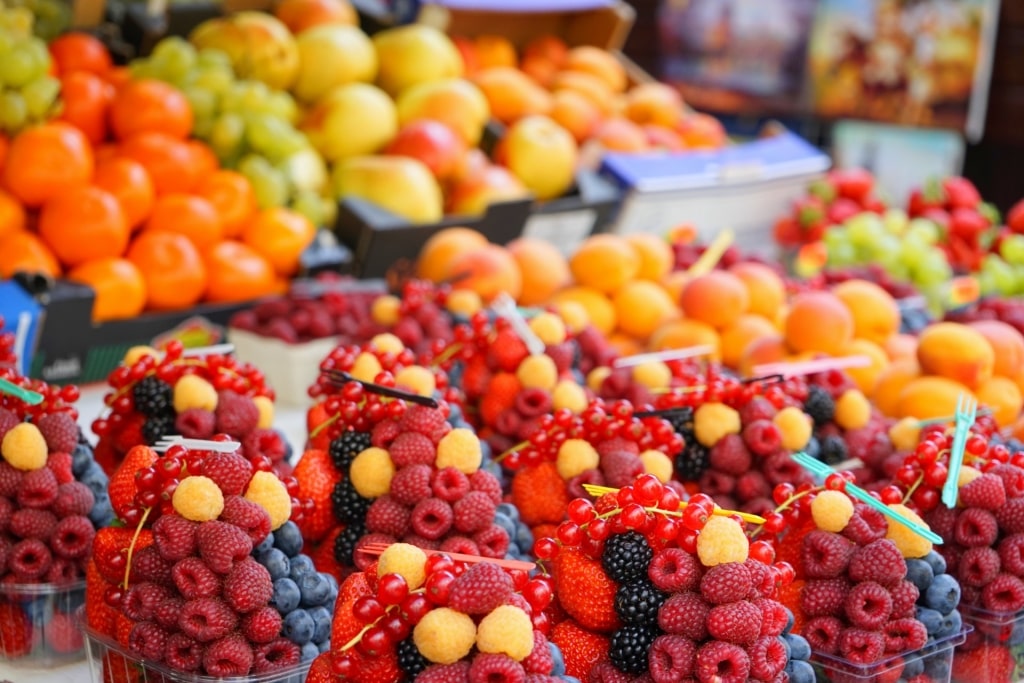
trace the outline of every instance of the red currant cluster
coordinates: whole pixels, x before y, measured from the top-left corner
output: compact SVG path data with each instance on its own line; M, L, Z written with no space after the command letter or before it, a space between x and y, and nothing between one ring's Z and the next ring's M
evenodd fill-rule
M308 390L310 397L329 401L331 397L343 395L345 390L351 383L338 382L335 373L350 373L355 367L357 359L363 352L375 356L383 372L374 379L375 383L394 387L394 375L402 369L419 363L428 366L430 362L420 363L411 349L405 348L396 353L379 349L371 342L360 345L337 346L320 364L321 374ZM447 374L441 369L434 367L433 372L436 387L450 398L457 398L457 392L450 387ZM329 411L332 415L337 411ZM390 384L386 383L390 377Z
M11 394L0 392L0 408L8 409L23 418L37 418L43 415L65 412L74 419L78 419L78 411L74 404L78 401L80 394L79 388L75 385L56 386L48 384L41 380L31 379L20 375L12 368L0 367L0 377L22 388L43 395L43 400L37 404L30 404Z
M752 537L772 544L775 549L788 531L798 527L812 519L811 504L816 494L824 490L833 490L844 491L847 483L855 482L855 474L849 471L833 472L827 476L823 485L805 483L795 486L789 482L776 485L772 493L772 497L777 507L772 511L763 515L765 521L751 532Z
M785 378L774 376L757 379L741 379L728 372L720 364L708 364L701 366L690 366L680 378L681 383L669 391L658 395L655 400L655 406L659 411L686 407L695 408L705 403L720 402L739 410L757 396L764 396L777 410L792 405L800 406L806 398L809 389L806 380L800 376Z
M18 360L15 350L16 334L12 331L9 331L0 333L0 368L5 367L16 367ZM0 315L0 330L4 329L4 318Z

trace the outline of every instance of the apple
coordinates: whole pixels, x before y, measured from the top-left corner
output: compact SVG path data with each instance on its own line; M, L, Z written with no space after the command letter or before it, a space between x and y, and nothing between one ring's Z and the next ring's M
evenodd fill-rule
M418 84L403 91L396 101L400 125L404 125L418 119L432 119L445 123L461 136L467 145L473 147L478 145L491 114L488 102L482 91L475 84L460 78L452 78Z
M396 136L385 149L383 153L411 157L419 160L427 166L436 178L443 181L452 176L466 152L466 145L458 135L443 123L431 120L422 120L413 122L401 128Z
M450 212L457 215L475 216L483 214L491 203L523 199L530 196L529 189L511 172L506 168L488 163L482 170L468 174L453 184L448 200L448 207Z
M443 199L440 186L425 164L409 157L384 155L352 156L335 164L331 180L338 200L350 197L363 199L415 223L431 223L439 221L443 216Z
M224 52L228 57L238 78L250 78L261 81L274 90L284 90L289 88L297 76L300 66L299 52L292 34L286 26L272 15L255 11L240 11L225 17L210 19L197 26L189 36L190 42L198 49L210 48Z
M354 82L373 83L377 73L377 56L371 40L359 28L340 24L325 24L305 30L297 36L296 43L300 57L300 68L291 92L302 102L314 103L335 87Z
M379 67L377 83L381 88L393 96L397 96L407 88L420 83L463 76L462 57L450 38L440 30L423 24L411 24L384 30L378 33L372 39L377 52Z
M573 185L578 158L578 149L574 138L568 131L547 116L534 115L522 118L509 128L499 144L497 160L506 167L530 190L541 200L551 199L562 195Z
M389 143L398 131L397 114L392 100L387 94L375 86L363 83L352 83L331 90L320 102L309 111L301 127L314 147L330 162L350 157L374 153Z

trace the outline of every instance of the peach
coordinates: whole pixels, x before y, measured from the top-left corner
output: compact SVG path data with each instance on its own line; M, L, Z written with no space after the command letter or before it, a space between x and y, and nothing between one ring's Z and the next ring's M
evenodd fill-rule
M993 417L998 425L1003 428L1011 426L1020 415L1024 402L1021 391L1013 380L1003 376L993 376L978 387L976 394L980 405L986 406L992 410Z
M459 215L482 215L489 205L494 203L524 199L530 195L529 191L521 181L509 170L492 164L486 164L479 172L467 175L452 185L448 197L447 205L449 212Z
M749 313L740 315L734 322L721 330L720 335L721 342L722 362L727 366L734 369L738 369L749 346L756 340L777 335L777 331L772 322L760 315Z
M729 326L748 310L749 300L746 288L741 280L736 275L720 270L714 270L706 274L692 279L683 288L680 304L685 315L690 318L702 321L719 330Z
M889 337L883 345L883 348L891 360L894 360L908 357L916 359L917 347L917 337L910 334L897 333Z
M748 311L762 316L772 321L776 320L780 309L784 306L786 299L786 289L784 281L773 269L766 265L751 261L740 261L730 267L729 272L739 277L747 289L749 301Z
M485 302L489 302L503 292L515 299L520 295L522 284L521 274L517 262L505 248L494 244L486 244L471 249L454 257L450 265L452 274L459 276L453 286L457 289L469 289L476 292Z
M701 346L711 346L713 351L709 358L717 361L721 359L721 340L715 329L703 322L684 318L666 322L653 332L648 341L648 346L654 351Z
M791 350L797 353L811 351L834 355L838 354L853 338L854 323L852 314L839 298L827 291L809 291L797 295L791 303L784 324L784 335Z
M754 376L755 368L759 365L776 363L786 361L787 351L784 338L778 333L761 337L751 342L744 351L740 360L738 370L741 375L745 377Z
M489 34L483 34L475 37L474 44L479 70L495 67L517 67L518 59L515 47L509 39L501 35Z
M489 104L492 116L502 123L510 124L523 117L536 114L545 114L552 108L551 95L521 71L510 67L495 67L478 72L472 80L483 93Z
M682 119L686 112L681 94L674 87L658 82L638 84L630 89L625 96L624 116L638 124L652 124L671 129Z
M519 266L522 277L522 285L519 303L526 306L543 305L559 290L570 282L571 276L565 256L551 242L529 237L521 237L506 246Z
M639 152L646 151L649 147L647 136L641 127L627 119L615 117L607 119L598 125L591 138L598 142L604 149L615 152Z
M953 322L938 322L930 325L920 332L918 340L917 359L923 371L927 374L936 375L956 381L974 390L992 376L995 362L995 354L992 346L984 335L975 328Z
M626 91L628 80L625 69L618 59L611 52L592 46L580 46L570 49L565 61L564 70L586 73L593 75L601 79L612 92L619 93Z
M653 233L635 233L625 237L626 241L634 250L640 259L640 266L636 278L662 282L670 272L674 264L674 252L668 242ZM678 300L674 296L672 300Z
M583 285L605 293L613 293L637 276L640 266L640 258L623 237L608 232L589 236L570 258L570 269L577 284Z
M850 368L846 371L866 397L872 395L880 377L889 365L890 361L884 350L877 344L867 339L854 338L841 352L840 356L863 356L870 359L870 365L864 367Z
M486 245L489 241L481 232L465 227L453 227L440 230L428 239L421 250L417 262L417 276L433 282L440 282L452 277L451 263L458 255Z
M562 90L554 93L551 99L552 104L549 116L571 133L577 142L582 142L591 136L602 120L602 114L598 106L585 96L574 90Z
M968 323L968 326L977 331L988 340L994 351L995 357L993 372L996 375L1013 379L1019 376L1024 369L1024 336L1013 327L1006 323L996 320L982 320Z
M347 0L281 0L274 9L274 14L293 34L297 35L306 29L315 26L327 24L339 24L351 26L359 26L358 16L355 10Z
M904 387L912 381L921 376L921 370L914 356L893 360L886 369L882 371L876 380L875 385L870 397L881 413L889 417L895 417L899 415L900 395Z
M551 34L545 34L531 40L523 49L523 59L532 58L539 58L550 62L560 69L564 66L568 55L569 49L565 42L559 37Z
M557 73L550 85L551 91L555 93L566 90L577 92L587 98L604 114L611 114L614 108L614 92L599 78L591 74L580 72L565 71Z
M919 419L931 419L955 414L958 400L961 394L971 395L971 391L961 383L945 377L933 375L926 375L909 381L903 388L899 395L897 417L913 417Z
M673 129L662 126L653 124L643 124L641 127L645 135L649 148L659 150L670 152L680 152L685 150L686 146L683 140Z
M706 114L691 114L686 116L674 127L689 148L700 149L718 149L724 146L728 140L724 127L718 119Z
M490 117L490 106L483 92L471 82L463 79L445 79L412 86L401 94L397 99L396 106L400 126L404 126L416 120L427 119L438 121L445 124L454 130L468 146L474 147L479 144L484 128Z
M899 331L901 315L895 299L876 283L861 279L852 279L833 286L832 291L847 307L853 316L855 337L865 339L881 345L892 335Z

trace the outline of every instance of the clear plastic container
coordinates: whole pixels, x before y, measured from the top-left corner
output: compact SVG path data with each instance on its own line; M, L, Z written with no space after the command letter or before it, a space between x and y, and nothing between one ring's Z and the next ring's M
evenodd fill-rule
M862 664L851 662L843 658L818 652L812 652L811 663L815 670L818 683L865 683L904 680L909 669L926 672L933 683L950 683L954 648L964 643L972 628L967 626L960 632L934 640L919 650L890 656L870 664ZM971 683L984 683L981 681L974 681Z
M9 666L32 668L49 668L75 662L84 658L83 638L77 622L76 613L85 602L85 580L62 584L0 584L0 617L4 622L0 632L0 660Z
M964 623L972 626L974 630L964 643L956 649L955 658L973 659L969 668L972 673L978 670L979 663L983 668L980 679L953 678L961 683L1007 683L1024 680L1024 611L1012 612L993 612L979 607L960 605L960 610ZM986 648L983 655L971 654L982 647ZM1004 675L1011 669L1010 675Z
M217 677L186 673L173 670L165 666L142 659L109 638L83 625L90 674L93 683L129 682L134 683L303 683L307 676L311 662L307 662L281 670L260 674L251 674L239 677Z

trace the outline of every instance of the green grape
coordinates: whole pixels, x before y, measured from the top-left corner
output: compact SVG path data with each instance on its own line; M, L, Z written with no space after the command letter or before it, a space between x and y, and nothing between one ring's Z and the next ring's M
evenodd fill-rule
M1016 274L1012 266L995 254L988 254L983 259L981 266L981 273L990 277L994 289L990 291L981 293L1009 295L1016 291L1017 281Z
M917 252L918 258L910 267L913 282L918 285L928 286L939 285L950 280L953 274L948 261L943 251L935 246Z
M326 164L321 156L313 149L307 145L304 149L289 156L279 167L286 175L293 187L300 191L304 191L321 194L327 189L329 177Z
M890 234L882 234L876 243L872 245L870 258L873 260L892 257L897 254L901 248L902 243L897 236Z
M1014 265L1013 268L1016 280L1016 285L1014 294L1024 294L1024 265Z
M5 91L0 94L0 128L10 133L14 133L18 131L27 123L28 117L28 109L24 99L21 94L15 91Z
M883 224L887 232L892 235L900 235L906 230L909 219L908 214L904 210L897 208L890 208L883 214L882 218Z
M143 79L149 79L164 80L162 76L150 60L142 59L131 62L129 68L132 78L136 80Z
M54 110L54 106L58 101L61 85L59 79L47 76L32 82L20 90L26 104L29 117L35 121L45 120L51 116Z
M27 38L33 35L34 16L32 11L23 7L16 7L4 8L0 5L0 34L6 34L13 44L14 38Z
M235 157L240 153L245 133L245 124L242 118L236 114L221 114L213 125L209 137L209 143L222 162Z
M262 114L251 114L245 116L246 126L246 139L251 149L261 155L269 157L276 157L285 137L293 130L287 123ZM281 154L280 159L286 158L288 154Z
M187 81L188 86L201 89L206 90L220 98L224 93L228 91L234 81L234 77L231 71L217 68L204 68L192 73Z
M182 91L186 98L189 102L196 120L212 120L216 117L217 111L217 99L215 94L203 88L187 87Z
M827 264L831 267L845 267L857 264L857 255L855 247L849 243L841 243L827 249Z
M233 75L233 70L231 61L228 55L222 51L210 48L202 48L197 53L197 67L204 70L209 69L225 70Z
M23 41L15 44L0 62L0 84L16 89L24 86L45 74L48 64L38 61L36 53L31 47L31 41Z
M290 204L290 208L306 216L315 226L322 227L332 225L336 215L336 206L335 202L314 192L300 190L293 194Z
M263 113L264 109L264 105L271 93L270 89L263 83L259 81L247 81L242 84L239 90L240 102L243 111L250 112Z
M1024 266L1024 235L1016 234L1007 236L1001 243L999 249L1000 256L1013 266Z
M267 208L285 205L288 199L289 191L287 180L283 173L274 168L266 159L255 155L248 155L241 160L237 170L248 178L252 186L260 208Z
M163 73L171 80L177 83L183 81L196 66L198 58L195 48L183 38L172 36L163 39L155 46L149 58L157 67Z
M931 220L920 218L915 218L909 223L905 234L906 238L915 240L916 243L920 244L933 245L938 243L940 236L939 226Z
M294 99L287 92L281 91L277 91L270 94L264 104L264 108L266 113L274 117L284 120L293 125L297 122L299 115L299 109Z
M873 243L885 233L885 229L881 219L878 215L871 213L863 213L849 219L846 224L846 228L848 232L848 238L851 243L856 246L869 246Z

